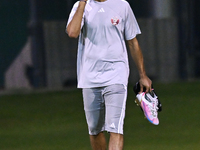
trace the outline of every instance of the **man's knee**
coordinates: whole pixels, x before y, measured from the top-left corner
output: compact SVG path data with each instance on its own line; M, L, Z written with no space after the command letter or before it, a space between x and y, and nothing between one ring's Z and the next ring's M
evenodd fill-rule
M88 123L89 134L92 135L97 135L101 132L104 131L104 124L100 124L96 121Z

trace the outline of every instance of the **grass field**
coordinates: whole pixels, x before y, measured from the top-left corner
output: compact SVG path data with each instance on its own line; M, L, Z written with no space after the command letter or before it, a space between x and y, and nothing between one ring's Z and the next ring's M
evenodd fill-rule
M83 108L81 90L65 90L67 91L47 92L35 92L28 94L23 94L1 95L0 98L0 149L3 150L90 150L90 147L87 128ZM200 82L179 82L181 83L165 84L155 83L154 87L163 105L163 111L159 113L160 125L156 126L152 125L145 120L141 111L134 103L134 95L130 87L127 103L127 107L124 131L124 135L125 141L124 150L200 150L200 114L199 116L200 98L199 94L200 86Z

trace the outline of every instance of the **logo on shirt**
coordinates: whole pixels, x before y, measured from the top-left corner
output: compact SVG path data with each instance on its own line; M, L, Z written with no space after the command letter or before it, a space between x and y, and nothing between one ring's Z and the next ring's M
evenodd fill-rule
M104 12L106 11L102 8L97 12Z
M111 19L111 23L114 25L117 25L119 23L119 19L116 17L115 17Z

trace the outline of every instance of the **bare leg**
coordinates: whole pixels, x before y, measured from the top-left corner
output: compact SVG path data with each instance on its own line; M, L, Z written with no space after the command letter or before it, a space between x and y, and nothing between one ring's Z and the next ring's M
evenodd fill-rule
M90 135L90 139L91 145L93 150L106 150L107 145L106 144L106 140L103 132L101 132L97 135Z
M123 150L123 135L121 134L114 133L110 133L109 148L109 150Z

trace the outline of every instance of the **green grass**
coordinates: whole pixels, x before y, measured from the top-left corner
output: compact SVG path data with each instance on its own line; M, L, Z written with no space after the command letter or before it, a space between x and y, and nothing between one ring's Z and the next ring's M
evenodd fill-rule
M87 128L83 108L81 90L73 90L69 91L50 92L23 94L1 95L0 98L0 149L3 150L89 150L90 147ZM154 86L159 97L163 105L163 111L159 113L160 125L155 126L151 124L143 117L143 113L141 111L134 103L134 95L130 87L128 96L124 132L125 141L124 150L154 150L158 149L163 150L199 150L200 146L199 142L200 136L200 117L199 113L200 99L199 94L200 82L182 83L165 84L155 83Z

